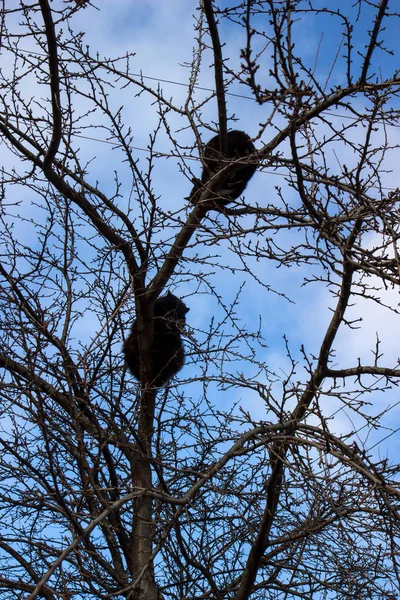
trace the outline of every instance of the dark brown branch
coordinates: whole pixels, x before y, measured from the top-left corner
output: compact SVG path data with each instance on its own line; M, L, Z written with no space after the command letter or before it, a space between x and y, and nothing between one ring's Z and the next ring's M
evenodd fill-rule
M276 511L279 500L284 468L284 455L286 452L286 446L281 444L277 447L279 454L274 457L271 452L270 454L272 461L271 473L266 486L267 500L262 520L255 540L252 545L241 580L239 588L233 600L247 600L251 593L258 570L261 565L264 553L268 545L269 535Z
M338 303L320 348L317 366L312 376L307 385L307 387L292 414L292 418L296 421L300 420L304 417L305 413L316 393L326 375L327 366L333 342L336 336L343 319L350 298L352 279L354 271L353 263L346 252L343 257L344 268Z
M339 378L344 378L354 376L358 377L358 376L366 374L367 375L372 375L383 376L389 378L393 378L400 377L400 370L383 367L371 366L359 366L357 367L348 368L340 369L327 369L325 372L326 377Z
M0 131L24 157L30 161L33 165L41 169L50 183L63 195L68 198L82 209L99 232L111 244L122 251L127 263L129 271L132 277L138 277L138 266L132 252L131 244L126 240L99 215L96 209L86 198L83 194L76 191L67 184L64 179L55 172L50 166L46 167L43 161L26 148L9 130L6 124L0 121Z
M60 87L57 48L57 41L51 11L48 0L39 0L45 27L48 51L48 59L50 75L50 83L53 121L52 138L48 150L44 159L44 167L52 166L51 165L58 150L62 134L62 120L60 94Z
M217 26L215 20L212 0L203 0L202 2L212 42L214 57L214 72L218 109L219 132L220 138L220 147L221 153L226 154L227 152L227 121L225 95L223 67L223 63L222 50Z
M89 193L95 196L109 208L113 213L119 217L126 227L130 234L140 257L142 261L146 260L146 255L137 233L131 221L124 211L120 209L103 193L97 188L85 181L80 174L74 172L67 168L65 164L56 159L54 164L63 174L71 179ZM39 156L44 156L45 152L41 146L31 137L14 125L4 117L0 115L0 121L15 134L32 146L39 152Z
M33 384L39 390L47 396L56 400L58 404L62 407L69 413L71 413L71 402L69 397L62 393L61 393L53 386L39 376L35 374L26 367L3 355L0 355L0 367L3 367L11 373L19 374L24 380Z
M32 593L26 600L34 600L41 591L43 587L54 572L57 567L62 564L65 559L95 528L100 523L110 515L113 511L117 510L121 507L128 501L140 495L141 491L134 491L114 503L99 515L85 528L80 536L76 537L72 543L63 551L37 585Z
M195 230L199 225L207 211L201 205L213 197L212 193L213 189L209 190L205 189L192 212L189 216L187 221L178 234L165 260L163 265L151 283L151 291L154 292L163 288L170 277L182 256L185 249ZM276 135L273 139L260 150L254 154L254 160L261 160L267 157L290 135L294 128L298 128L317 116L325 110L338 103L341 99L354 92L353 86L339 91L333 94L324 102L320 105L303 113L295 122L294 124L290 124ZM233 165L228 167L219 174L221 178L225 177L229 169L234 169ZM212 183L217 187L220 181L218 176Z
M270 530L275 516L281 490L286 452L288 447L288 443L276 442L270 450L271 462L271 472L266 486L267 494L267 501L262 520L255 540L250 551L239 588L233 600L247 600L252 589L258 570L262 563L263 554L268 546ZM342 320L350 298L352 277L354 269L347 250L343 255L344 269L341 288L337 305L321 347L317 366L307 386L292 414L290 419L293 430L300 419L304 418L306 411L316 394L326 374L326 369L332 345ZM355 232L348 241L353 240Z
M152 281L149 290L151 292L159 292L160 289L163 289L166 283L174 271L186 248L188 243L199 225L206 212L200 202L198 202L176 237L171 248L168 253L161 268ZM206 199L212 199L212 194L207 191Z
M290 142L295 169L297 178L298 190L301 199L308 212L316 224L319 225L321 224L321 217L317 210L314 207L312 200L309 199L305 187L304 183L303 170L299 160L296 144L296 128L294 127L290 133Z
M359 81L361 85L366 83L368 71L373 53L379 45L377 40L388 3L388 0L381 0L377 16L376 17L373 30L371 34L370 42L368 47Z
M24 568L26 572L36 584L39 582L39 577L28 560L27 560L18 552L10 545L6 543L2 540L0 540L0 547L14 558L15 558L20 565ZM42 596L49 600L55 600L56 596L53 592L48 586L44 585L41 590ZM26 587L24 591L30 592L33 588L33 585L31 585ZM0 578L0 588L1 586L1 580Z
M145 582L138 581L138 585L143 584L153 590L154 595L158 594L154 579L154 572L152 562L152 549L154 534L153 507L152 497L145 495L136 499L135 509L133 517L132 538L132 563L131 568L134 579L143 577ZM156 389L145 389L142 393L140 405L140 411L138 427L138 441L141 452L133 463L132 484L134 489L150 490L152 486L152 471L151 467L152 449L152 439L154 427L154 418Z

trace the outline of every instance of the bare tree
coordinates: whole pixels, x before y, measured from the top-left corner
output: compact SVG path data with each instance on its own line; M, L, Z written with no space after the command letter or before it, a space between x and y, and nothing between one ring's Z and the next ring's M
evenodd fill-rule
M1 177L0 345L2 430L0 440L0 599L181 599L398 598L400 591L399 555L399 466L397 456L382 456L369 442L369 431L378 431L378 440L395 432L390 409L377 410L369 401L398 386L400 365L384 355L379 335L369 363L338 352L338 335L345 329L350 340L358 325L361 302L398 314L400 210L398 189L388 189L388 170L398 152L399 92L399 57L391 47L400 14L396 1L326 3L303 0L247 0L238 4L202 0L192 21L196 42L184 100L175 101L157 82L132 72L133 55L107 58L88 46L75 24L83 12L95 10L90 3L40 0L29 4L3 1L1 28L2 53L0 126L3 162ZM170 288L194 308L205 297L219 307L209 324L189 312L185 341L187 366L161 390L152 385L153 304ZM304 284L329 291L328 320L313 346L293 341L285 325L278 330L286 342L280 370L271 367L265 339L265 323L247 319L242 307L256 297L267 304L273 296L277 313L302 319L294 302ZM247 158L226 160L219 172L200 188L199 179L205 143L219 132L221 153L226 155L228 130L245 128L258 149ZM195 183L196 198L165 197L156 190L157 169L162 160L160 140L188 192ZM247 162L258 165L260 183L231 203L218 203L218 192ZM135 134L123 96L139 111L152 106L146 159L135 146ZM124 367L122 346L136 317L142 385ZM323 38L311 57L298 43L310 27L330 35L330 58L320 56ZM295 273L289 292L269 282L271 264ZM234 92L252 102L244 125L228 109ZM103 161L83 143L84 136L107 142L111 151ZM212 65L216 91L201 90L201 69ZM236 289L233 301L226 298L225 272ZM344 428L337 419L343 410L352 426ZM307 314L310 330L315 326L312 305ZM121 168L112 172L115 155Z

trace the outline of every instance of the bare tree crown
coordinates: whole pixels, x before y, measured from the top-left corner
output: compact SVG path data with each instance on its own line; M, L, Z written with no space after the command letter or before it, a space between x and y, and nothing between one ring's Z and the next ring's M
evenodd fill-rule
M397 345L400 217L397 175L400 80L398 42L399 10L396 0L329 2L302 0L246 0L238 3L204 0L190 7L168 0L158 3L113 3L49 0L27 3L4 0L1 13L0 104L1 173L0 202L0 413L0 600L112 600L341 598L381 600L399 598L399 467L396 447L399 362Z

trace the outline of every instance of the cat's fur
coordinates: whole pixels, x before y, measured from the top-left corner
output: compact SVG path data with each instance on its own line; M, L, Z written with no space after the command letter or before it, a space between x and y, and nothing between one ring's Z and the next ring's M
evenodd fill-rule
M157 387L161 387L177 374L184 364L184 350L181 337L181 332L186 322L186 314L190 309L178 298L169 292L166 296L160 297L154 303L154 335L151 353L152 369L152 378L148 383ZM126 364L133 375L142 383L140 375L140 359L136 319L132 325L131 331L123 346Z
M220 150L220 136L216 135L206 144L204 152L204 165L201 180L197 180L193 188L189 197L192 203L196 203L203 188L206 183L223 168L239 158L245 159L248 155L256 150L250 138L244 131L234 130L227 133L227 154L222 154ZM238 198L243 192L257 168L257 164L253 163L242 164L234 173L228 175L226 179L222 180L221 185L218 189L214 191L215 197L212 202L214 206L224 206Z

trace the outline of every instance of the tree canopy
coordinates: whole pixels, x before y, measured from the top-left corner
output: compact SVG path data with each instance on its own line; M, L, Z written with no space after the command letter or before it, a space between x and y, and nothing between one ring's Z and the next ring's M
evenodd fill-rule
M44 0L28 3L4 0L1 13L0 134L2 153L0 212L0 413L0 600L225 599L396 599L400 593L398 413L397 391L400 375L397 341L400 271L400 207L398 186L400 91L398 33L400 11L396 1L246 0L238 3L203 0L190 6L169 0L145 3ZM160 388L152 384L155 332L154 304L169 291L191 308L181 333L186 354L184 368ZM126 368L122 348L135 320L140 382ZM242 195L226 197L222 190L254 165L258 168ZM245 157L230 151L228 131L244 131L251 139ZM220 163L212 170L205 145L218 134Z

